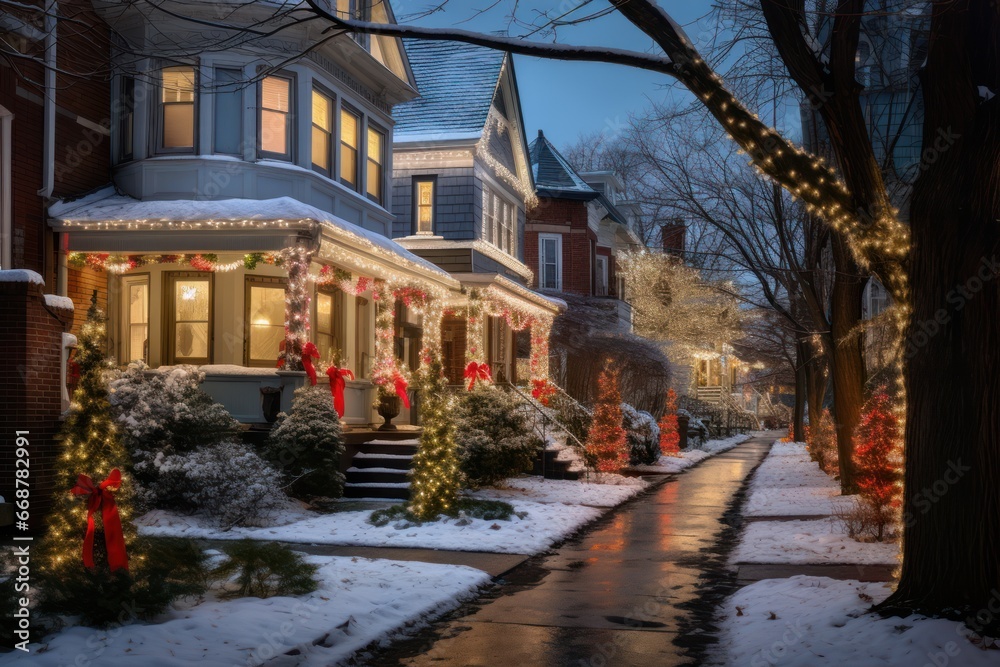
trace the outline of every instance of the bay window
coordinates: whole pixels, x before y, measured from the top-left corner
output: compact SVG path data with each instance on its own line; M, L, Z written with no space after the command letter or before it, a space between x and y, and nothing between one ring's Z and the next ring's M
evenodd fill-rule
M292 157L292 119L291 115L292 79L282 76L272 75L264 78L261 83L261 107L259 123L260 140L260 151L262 156L291 161Z
M214 142L214 153L233 155L242 155L243 97L241 85L243 75L240 69L216 68L214 74L213 100L214 104L213 116Z
M385 149L385 133L369 125L367 132L367 193L369 198L381 204L383 203Z
M360 131L361 123L360 115L346 108L342 108L340 128L341 134L340 145L340 179L343 184L354 190L358 190Z
M193 66L164 67L161 72L160 139L159 148L164 151L183 152L190 152L194 150L196 85L196 72Z
M312 132L311 139L312 169L328 177L333 174L333 135L334 103L330 96L314 89L312 93Z
M273 367L280 355L282 343L285 339L285 309L286 295L284 279L253 276L248 276L246 280L245 293L246 312L245 323L245 362L247 366L260 366Z
M184 363L197 365L211 363L212 327L212 275L198 272L178 272L165 275L167 288L165 297L166 314L165 321L167 330L165 336L166 346L165 363L169 365Z

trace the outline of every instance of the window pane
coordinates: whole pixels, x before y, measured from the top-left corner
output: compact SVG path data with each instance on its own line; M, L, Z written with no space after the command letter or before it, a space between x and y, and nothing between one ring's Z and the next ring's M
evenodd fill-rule
M290 98L291 80L281 77L270 76L265 78L262 83L262 107L269 110L285 112L290 111Z
M332 129L332 111L331 113L332 104L330 98L314 90L312 93L312 123L328 132Z
M418 232L433 232L433 226L434 184L431 180L418 182L417 190Z
M312 139L311 143L312 161L313 166L329 175L330 167L330 135L323 130L314 126L312 129Z
M367 193L377 200L381 202L382 186L382 170L381 165L369 159L367 171Z
M181 322L200 321L207 322L209 317L209 282L205 280L186 280L182 279L176 281L175 286L176 321Z
M146 344L148 337L148 283L130 283L127 290L128 298L128 317L127 361L146 360Z
M317 295L317 331L321 333L332 333L333 297L325 293L319 292Z
M214 104L214 150L219 153L236 154L241 154L243 98L240 86L242 75L241 70L225 69L215 69Z
M163 107L163 148L192 148L194 133L194 104L168 104Z
M287 123L288 115L281 112L263 110L261 116L261 147L264 151L283 155L288 153L287 134Z
M175 349L177 358L186 359L190 358L197 359L208 359L208 323L187 323L177 322L176 329Z
M255 360L266 360L277 359L280 352L280 344L284 339L285 293L284 287L251 286L249 311L250 319L250 359Z
M341 116L341 179L353 187L357 186L358 173L359 117L343 108Z
M162 103L193 103L195 91L195 71L193 67L181 66L179 67L170 67L162 69Z
M372 128L368 128L368 159L381 164L382 160L382 153L383 135L378 131Z
M354 148L358 148L358 138L359 120L356 115L346 110L342 110L341 119L342 136L341 137L342 142Z

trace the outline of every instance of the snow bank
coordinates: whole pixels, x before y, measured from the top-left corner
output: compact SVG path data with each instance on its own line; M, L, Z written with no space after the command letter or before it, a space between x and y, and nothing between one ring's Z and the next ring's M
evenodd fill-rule
M406 627L455 608L491 579L485 572L463 566L350 558L309 556L306 560L319 565L320 588L310 595L298 597L246 598L229 601L206 601L191 608L166 612L158 624L137 624L105 630L74 626L31 646L29 654L15 651L0 658L0 662L37 667L58 667L71 664L91 664L112 667L139 665L146 667L177 667L196 664L206 667L227 667L263 664L296 648L301 652L288 663L301 667L316 667L339 664L370 643L394 635Z
M638 472L661 473L678 473L710 457L733 448L739 444L751 438L753 434L739 434L728 438L708 441L702 447L683 450L679 456L661 456L658 462L654 465L631 466L629 470Z
M508 480L508 487L501 489L482 489L469 495L478 498L500 500L516 504L519 500L547 504L580 505L607 508L616 506L644 490L649 484L641 479L605 474L588 481L552 480L526 476Z
M808 521L755 521L747 524L739 544L731 556L731 563L829 564L894 565L898 562L899 546L894 543L860 543L847 535L841 522L834 519Z
M764 580L743 588L723 604L720 643L717 658L726 664L735 665L798 667L841 667L899 667L944 666L980 667L995 666L999 660L996 651L986 651L961 623L913 615L907 618L885 618L865 613L870 606L885 599L891 591L886 584L836 580L819 577L796 576L789 579Z

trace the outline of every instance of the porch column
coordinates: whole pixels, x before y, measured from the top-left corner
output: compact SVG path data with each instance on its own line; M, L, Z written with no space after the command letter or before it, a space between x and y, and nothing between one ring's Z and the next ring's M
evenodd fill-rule
M285 316L285 336L284 371L303 371L302 352L309 340L310 320L310 306L309 269L312 253L306 246L286 249L281 253L288 276Z

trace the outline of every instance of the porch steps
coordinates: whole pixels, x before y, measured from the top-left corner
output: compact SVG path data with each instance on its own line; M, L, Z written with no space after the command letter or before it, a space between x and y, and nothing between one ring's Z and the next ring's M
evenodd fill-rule
M351 459L352 466L347 470L344 496L348 498L364 498L409 499L409 472L419 444L418 439L394 440L377 439L361 444L358 452Z
M544 476L545 479L568 480L576 480L580 479L582 473L577 470L572 470L574 461L566 460L560 458L561 451L547 448L537 455L533 464L533 468L530 474L537 476Z

